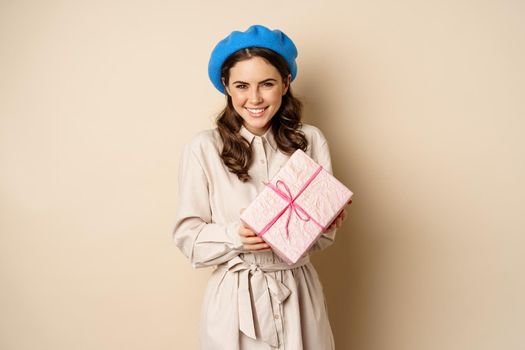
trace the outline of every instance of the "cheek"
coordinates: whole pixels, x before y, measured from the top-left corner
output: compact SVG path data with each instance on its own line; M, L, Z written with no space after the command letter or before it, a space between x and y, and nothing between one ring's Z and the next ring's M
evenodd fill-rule
M278 94L273 94L270 99L272 104L276 106L279 106L282 102L282 95L281 97L280 93L276 93Z
M244 111L244 107L243 107L245 103L243 99L238 96L232 96L232 103L234 108L238 114L242 114Z
M233 95L232 96L232 100L235 106L236 105L243 105L245 101L245 99L243 95L235 94Z

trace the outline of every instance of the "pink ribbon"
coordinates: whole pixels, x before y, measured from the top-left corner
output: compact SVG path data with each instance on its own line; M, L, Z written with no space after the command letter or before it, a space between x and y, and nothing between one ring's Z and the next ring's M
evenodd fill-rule
M269 229L281 216L284 212L288 210L288 215L285 228L286 228L286 236L289 240L289 232L288 228L292 212L295 212L300 219L304 221L308 221L311 220L323 230L326 228L318 222L310 215L298 204L295 201L310 184L323 168L320 165L305 183L294 198L287 184L281 180L276 181L276 184L262 182L267 186L274 190L277 194L287 201L288 203L257 235L263 236ZM286 193L279 188L280 183L284 186ZM303 213L307 218L302 217L299 212Z

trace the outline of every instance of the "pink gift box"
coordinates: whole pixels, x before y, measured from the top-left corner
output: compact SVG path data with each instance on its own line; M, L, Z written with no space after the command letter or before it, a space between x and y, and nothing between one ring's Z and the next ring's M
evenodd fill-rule
M348 188L301 150L296 150L275 176L257 196L253 202L239 215L244 224L264 239L282 259L291 265L298 261L310 248L343 209L350 200L353 194Z

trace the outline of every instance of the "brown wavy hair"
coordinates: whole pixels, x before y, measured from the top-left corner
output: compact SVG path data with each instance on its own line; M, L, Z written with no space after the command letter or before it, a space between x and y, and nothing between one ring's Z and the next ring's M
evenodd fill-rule
M226 106L219 114L216 121L218 130L223 143L221 158L226 166L243 182L251 180L248 170L253 160L251 146L245 138L239 132L243 124L243 119L234 109L231 96L226 93ZM277 146L284 153L290 155L297 149L306 150L308 143L304 134L300 129L302 125L301 118L303 104L298 98L294 97L290 85L282 100L281 106L270 122ZM221 77L227 87L229 82L230 69L238 62L258 56L266 60L278 70L284 83L291 71L285 59L280 55L269 49L257 47L251 47L239 50L228 57L221 68Z

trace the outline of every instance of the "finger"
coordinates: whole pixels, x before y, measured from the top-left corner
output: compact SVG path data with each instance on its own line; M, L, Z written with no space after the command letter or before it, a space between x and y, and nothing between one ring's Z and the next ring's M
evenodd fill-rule
M250 250L259 250L268 248L270 246L266 243L259 243L257 244L250 244L244 245L245 249Z
M244 225L241 225L239 229L239 232L241 232L245 235L249 235L251 236L256 234L251 228Z
M265 242L258 237L241 237L241 242L244 244L257 244Z
M256 236L255 232L247 228L241 228L239 232L240 235L246 237L251 237Z
M257 250L257 252L261 252L272 251L272 250L271 246L270 248L265 248Z
M335 224L333 223L325 229L324 233L326 233L333 230L335 228Z
M241 224L239 228L239 232L243 232L247 235L255 235L256 233L248 226L244 224Z
M245 244L255 244L262 243L264 242L261 237L255 236L257 237L241 237L241 242L243 242Z
M245 209L246 208L241 208L240 211L241 215L242 213Z

